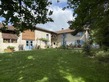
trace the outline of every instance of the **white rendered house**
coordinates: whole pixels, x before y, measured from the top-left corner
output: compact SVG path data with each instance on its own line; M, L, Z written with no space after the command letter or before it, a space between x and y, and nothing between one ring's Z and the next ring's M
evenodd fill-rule
M81 40L82 36L83 36L83 32L76 33L78 34L74 36L70 33L74 32L74 30L68 29L61 29L61 30L56 32L57 34L57 39L51 43L54 45L56 46L54 47L59 47L63 45L67 45L65 46L70 45L76 46L81 45L82 46L84 42L85 41Z
M9 46L13 46L15 49L15 51L24 50L33 50L31 49L38 47L36 46L40 46L40 48L46 48L46 46L51 46L51 38L52 34L56 34L55 32L40 28L36 27L37 28L33 31L29 30L27 30L19 34L19 36L17 35L14 27L12 26L7 26L7 29L5 30L2 29L3 25L1 23L0 26L0 31L1 29L0 34L0 52L4 52L4 48L5 49ZM46 43L42 40L40 39L44 39L48 41Z
M25 30L25 31L20 33L19 36L16 34L16 29L12 26L8 26L6 30L4 30L2 29L3 25L1 23L0 26L0 31L1 29L0 34L0 52L4 52L4 48L5 49L9 46L13 46L15 49L15 51L24 50L31 50L38 47L45 49L43 48L47 48L47 46L50 47L54 48L62 46L63 44L68 45L72 44L73 45L77 45L75 46L81 45L82 47L84 40L82 39L83 37L83 32L79 32L78 34L74 36L71 34L74 30L67 29L63 29L59 31L55 32L44 29L37 27L36 28L34 31L29 30ZM48 42L43 41L45 40Z

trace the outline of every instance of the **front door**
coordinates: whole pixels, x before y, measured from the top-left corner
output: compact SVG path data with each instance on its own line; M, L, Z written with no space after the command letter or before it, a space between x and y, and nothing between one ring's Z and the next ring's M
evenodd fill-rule
M26 50L32 50L33 48L33 41L31 41L27 40L26 43Z

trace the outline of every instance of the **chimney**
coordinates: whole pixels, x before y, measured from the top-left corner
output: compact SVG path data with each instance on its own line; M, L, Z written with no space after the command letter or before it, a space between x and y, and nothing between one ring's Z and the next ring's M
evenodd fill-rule
M64 28L61 29L64 30Z

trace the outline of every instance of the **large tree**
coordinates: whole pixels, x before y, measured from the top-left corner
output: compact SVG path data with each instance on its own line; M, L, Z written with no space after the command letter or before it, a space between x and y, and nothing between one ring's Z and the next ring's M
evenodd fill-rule
M49 21L53 21L52 20L48 15L51 15L52 13L52 11L48 10L48 6L52 3L47 0L0 0L0 17L6 18L5 19L5 21L3 21L3 24L6 25L10 23L14 26L19 30L22 31L28 29L34 30L36 25L41 23L45 23Z
M109 46L109 1L107 0L68 0L68 5L69 3L70 8L73 8L73 13L74 11L73 15L75 16L75 20L71 22L71 24L70 28L72 29L76 29L76 32L83 30L85 27L89 27L91 31L93 36L92 36L94 41L95 41L101 45Z

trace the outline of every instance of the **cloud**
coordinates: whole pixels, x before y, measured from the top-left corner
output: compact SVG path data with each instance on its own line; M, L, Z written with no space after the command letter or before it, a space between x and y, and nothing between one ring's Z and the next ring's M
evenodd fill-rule
M49 5L49 9L53 11L53 15L52 13L51 18L55 21L53 22L49 22L45 24L38 24L37 26L42 28L50 30L55 31L61 30L61 28L68 28L69 26L67 22L70 20L74 20L74 17L72 15L72 10L68 9L64 10L62 10L62 6L63 7L67 5L67 0L58 0L61 2L57 3L57 0L49 0L52 1L53 4L50 6ZM4 19L0 17L0 23L3 19L4 21Z
M53 11L53 15L52 13L51 18L55 21L53 22L49 22L45 24L39 24L36 26L40 27L54 31L61 30L61 28L68 28L69 26L67 22L70 20L73 20L74 18L72 15L72 11L68 9L64 10L61 9L63 8L56 5L54 6L53 4L49 9ZM63 1L64 1L65 0L63 0Z

